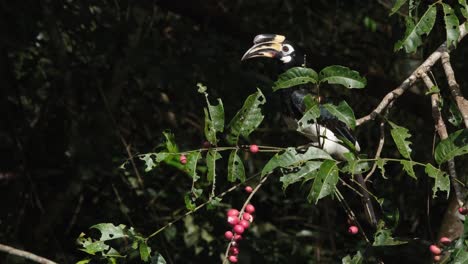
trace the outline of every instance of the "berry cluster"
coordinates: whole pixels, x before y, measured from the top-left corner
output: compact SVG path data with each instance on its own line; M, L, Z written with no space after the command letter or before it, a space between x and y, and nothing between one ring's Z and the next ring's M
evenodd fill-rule
M439 262L441 259L441 255L443 251L438 245L434 244L430 245L429 249L433 255L433 258L434 262ZM439 245L443 247L443 246L447 246L451 244L452 243L451 239L450 239L446 237L441 237L439 241Z
M238 263L238 257L239 251L238 244L241 239L242 241L242 235L250 226L254 218L252 214L255 212L255 207L251 204L247 204L242 214L236 209L229 209L227 212L227 220L228 224L233 228L225 232L224 237L230 241L229 255L228 258L229 262L234 263ZM249 194L248 187L250 187L250 193L251 191L251 187L247 185L246 190Z

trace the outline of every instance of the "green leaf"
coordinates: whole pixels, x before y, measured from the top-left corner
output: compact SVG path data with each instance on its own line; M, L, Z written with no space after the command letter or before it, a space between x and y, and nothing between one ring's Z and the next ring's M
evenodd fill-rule
M468 153L468 129L463 129L455 132L449 135L447 139L442 140L437 146L435 150L435 159L438 164L441 164L447 161L456 157L457 156L464 155Z
M443 7L444 14L444 18L446 30L447 43L447 47L452 47L450 46L456 47L460 34L459 27L459 21L453 10L451 6L445 3L441 3Z
M426 11L421 18L418 23L414 24L413 18L406 18L406 30L405 35L403 39L398 41L395 45L394 50L397 51L403 48L405 48L406 53L412 53L416 52L417 48L423 43L421 38L424 34L428 35L431 31L435 23L437 13L437 9L435 5L431 5Z
M313 96L312 94L306 94L308 95L304 96L303 102L306 108L306 111L309 110L314 107L319 107L319 102L317 96Z
M450 116L448 117L448 121L453 125L457 127L461 125L463 121L463 117L459 110L457 106L453 101L449 101L449 108Z
M142 261L147 262L149 259L151 253L151 249L145 242L141 242L139 246L140 257Z
M403 241L393 238L390 230L381 228L383 229L378 229L374 236L374 241L372 245L377 247L380 246L394 246L408 243L407 241Z
M246 181L245 180L245 171L243 163L241 159L237 154L237 150L233 150L230 154L228 162L228 181L233 182L237 180L235 179L238 179L242 182Z
M274 83L273 88L273 92L281 89L288 88L293 86L302 85L307 83L311 83L315 84L318 80L318 76L316 72L312 69L303 67L294 67L279 75L278 80Z
M438 93L436 94L440 93L440 90L438 86L435 85L431 87L425 94L426 95L430 95L436 93Z
M344 101L343 101L337 106L336 106L332 104L326 104L322 105L323 107L329 111L332 115L336 117L345 124L352 129L354 129L356 125L356 122L354 113L351 107Z
M407 1L408 0L396 0L396 1L394 5L391 10L390 15L390 16L397 12Z
M222 101L218 97L218 104L212 106L208 98L207 87L199 83L196 85L199 87L198 92L204 94L206 99L207 107L209 108L204 108L205 118L205 129L204 127L205 136L210 143L215 144L217 143L216 132L223 132L224 128L224 109Z
M332 159L330 155L321 149L311 146L304 151L303 149L296 149L292 147L288 148L284 151L280 153L275 154L267 163L262 170L261 175L262 177L271 172L275 169L280 167L285 168L304 163L309 160L326 159Z
M206 107L205 109L204 107L205 121L204 131L206 139L212 144L216 144L217 142L216 134L216 130L215 130L212 122L209 116L209 113Z
M193 196L192 195L191 193L186 193L184 197L184 199L185 205L187 210L192 211L196 208L195 202L194 204L191 197Z
M313 202L316 204L320 199L325 197L333 193L336 187L338 180L338 169L334 160L325 160L321 165L317 176L315 179L308 197L309 202Z
M91 259L87 258L89 259L84 259L77 262L76 264L86 264L90 263Z
M397 125L389 120L389 122L392 128L391 133L393 139L400 153L404 158L411 159L410 154L411 156L411 149L409 146L412 142L405 140L411 137L411 134L408 133L408 129L405 128Z
M380 169L382 177L385 179L387 179L387 177L385 175L385 169L384 167L387 162L388 161L383 159L379 159L375 162L377 163L377 167Z
M201 153L198 151L194 152L190 152L187 156L187 162L185 167L185 171L192 177L193 181L197 181L199 179L199 175L197 173L197 167L198 161L201 157Z
M296 182L300 181L304 179L310 179L315 177L317 172L320 167L322 163L321 161L307 161L299 167L295 167L290 169L284 169L281 171L283 175L280 179L280 180L283 184L283 190L284 190L290 185Z
M348 255L342 259L342 264L362 264L364 260L364 259L361 252L359 251L352 257L352 259L350 255Z
M468 5L466 1L467 0L458 0L459 4L460 4L460 8L461 14L462 14L464 18L468 19Z
M106 241L115 239L120 238L127 237L127 236L124 230L126 226L122 224L115 226L114 224L110 223L102 223L91 226L90 228L99 230L101 233L101 237L98 239L101 241Z
M400 160L400 162L403 166L403 168L408 175L415 179L417 179L416 174L415 174L413 166L414 166L414 162L413 162L409 160Z
M366 86L367 82L366 78L360 76L358 72L350 69L346 67L337 65L333 65L325 68L320 71L319 76L319 83L327 82L330 84L340 84L350 89L355 88L363 88Z
M449 263L459 264L464 264L468 263L468 252L467 248L462 248L454 250L451 256L453 260L453 261ZM466 220L465 221L466 223Z
M365 161L360 161L356 159L357 160L348 160L341 170L341 171L350 173L351 174L356 174L363 173L369 170L370 170L369 162Z
M175 142L175 138L174 134L173 134L168 131L164 131L163 134L166 140L165 142L165 146L168 152L171 153L176 153L178 152L178 148Z
M259 89L257 89L257 92L249 96L244 103L243 107L236 114L229 124L229 128L230 130L227 136L227 140L230 144L234 144L238 142L239 135L246 137L258 127L262 121L265 115L262 115L260 106L264 104L266 101L265 97Z
M438 190L447 192L447 199L448 199L450 191L450 180L447 174L443 171L435 167L431 164L427 163L425 167L425 171L428 176L435 179L435 182L433 188L432 187L433 193L433 198L437 198L437 192Z
M302 118L297 122L298 126L297 131L301 132L306 131L309 129L311 124L316 123L316 119L320 117L320 109L319 104L311 104L309 109L305 112Z
M221 156L216 150L210 149L207 154L206 159L207 169L208 167L207 178L208 182L213 182L213 180L216 175L216 160L220 159L221 157Z

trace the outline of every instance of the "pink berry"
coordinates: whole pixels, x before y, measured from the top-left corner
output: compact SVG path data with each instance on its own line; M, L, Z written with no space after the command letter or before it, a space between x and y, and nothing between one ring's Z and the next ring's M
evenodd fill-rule
M234 240L237 241L238 241L242 240L242 236L238 234L235 234L234 236Z
M179 159L181 164L186 164L187 162L187 157L184 155L180 155Z
M227 212L227 216L237 216L239 215L239 211L236 209L229 209Z
M232 241L231 243L231 247L237 247L238 245L239 244L235 241Z
M444 245L448 245L451 244L452 241L447 237L441 237L439 241L440 243Z
M244 192L251 193L253 190L254 189L250 186L246 186L244 190L246 191Z
M237 247L231 247L229 250L229 252L230 254L235 256L239 254L239 248Z
M243 226L245 230L246 229L249 228L250 222L246 220L241 220L239 223L239 225Z
M234 226L238 224L239 222L239 218L236 216L228 216L227 221L231 226Z
M250 214L254 213L255 212L255 208L252 204L248 204L245 208L245 212L249 213Z
M441 256L439 255L435 255L437 256L433 256L434 263L435 262L439 262L441 260Z
M251 153L257 153L259 151L259 147L257 145L253 144L249 147Z
M431 252L435 255L440 255L442 251L439 247L435 245L431 245L429 248Z
M463 207L459 207L461 208L458 208L458 212L463 215L464 215L468 214L468 209Z
M247 212L244 212L242 216L243 219L249 221L251 218L251 214Z
M231 231L226 231L224 235L227 240L232 240L232 239L234 235Z
M233 263L237 263L238 261L238 260L237 256L232 255L228 257L229 262Z
M239 225L235 225L233 229L236 234L242 234L245 230L245 228L241 225L237 224Z
M352 227L351 225L348 229L348 233L352 234L353 235L357 234L359 230L357 226L352 225Z

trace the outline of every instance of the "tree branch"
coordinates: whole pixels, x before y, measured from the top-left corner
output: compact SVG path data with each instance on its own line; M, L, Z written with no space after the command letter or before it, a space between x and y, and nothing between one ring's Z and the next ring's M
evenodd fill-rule
M14 255L31 260L38 263L45 264L58 264L55 262L45 258L26 251L17 249L3 244L0 244L0 251L5 252L8 254Z
M369 114L363 117L356 120L356 126L361 125L371 120L373 120L383 112L389 105L392 102L400 96L414 84L421 75L429 71L436 62L441 58L442 54L450 52L454 48L447 48L444 42L439 48L430 55L415 71L396 88L390 92L385 96L377 107ZM459 26L460 34L458 41L459 43L467 34L465 27L466 22Z
M448 134L445 123L443 119L439 108L440 104L440 95L437 93L432 93L431 96L432 114L434 119L436 131L438 132L439 136L442 140L448 138ZM459 206L463 206L463 202L461 199L463 198L460 185L459 185L455 168L455 164L454 159L448 161L449 174L451 179L451 183L455 191L457 201ZM434 84L427 74L423 73L421 76L427 88L430 89L434 86Z
M466 128L468 128L468 100L465 99L462 94L459 86L455 78L455 75L452 66L450 62L450 56L448 52L444 52L441 56L441 60L444 71L447 78L450 90L453 98L457 104L459 110L463 117L464 123Z

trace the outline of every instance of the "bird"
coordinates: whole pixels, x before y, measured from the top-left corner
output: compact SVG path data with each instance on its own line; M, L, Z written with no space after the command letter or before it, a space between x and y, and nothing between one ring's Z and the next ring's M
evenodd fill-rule
M281 90L282 101L285 105L285 109L287 113L285 119L288 126L297 128L297 122L304 114L307 109L304 100L308 94L319 104L320 115L316 123L312 123L299 131L311 140L314 145L321 148L329 154L341 160L345 160L345 153L353 151L360 152L360 146L358 142L348 126L333 115L322 105L325 101L323 97L303 86L299 86ZM259 34L253 40L254 45L245 52L241 59L243 61L254 58L269 58L274 59L280 62L282 70L286 71L294 67L302 67L306 66L306 57L303 51L292 42L287 40L285 36L276 34ZM347 141L354 145L354 149L350 149L343 141Z
M327 110L323 105L325 99L317 93L302 85L279 90L288 115L285 119L288 126L299 127L297 122L304 114L307 109L305 99L308 95L318 104L320 112L320 117L315 121L306 126L300 126L299 131L311 140L313 145L321 148L326 152L339 160L346 160L345 153L354 152L358 153L360 150L360 145L348 126ZM277 34L258 34L253 41L253 46L248 49L240 60L243 61L254 58L269 58L274 59L280 62L282 70L286 71L294 67L306 67L306 57L304 52L292 42L287 40L285 36ZM356 176L358 183L364 191L362 199L368 221L371 225L376 226L377 222L371 200L364 180L361 174L357 173ZM354 146L351 149L349 143Z

